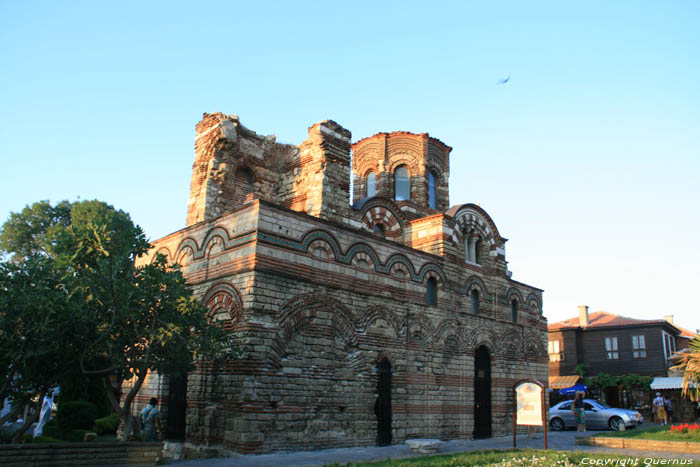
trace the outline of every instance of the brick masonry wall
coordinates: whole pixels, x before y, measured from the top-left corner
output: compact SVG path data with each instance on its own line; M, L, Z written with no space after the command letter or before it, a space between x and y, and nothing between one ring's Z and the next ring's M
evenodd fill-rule
M236 211L169 236L156 243L156 250L183 259L183 270L201 298L213 303L212 290L225 285L231 298L228 316L245 356L242 360L202 364L190 375L188 388L188 441L223 446L243 452L263 452L285 448L314 448L374 443L377 427L374 409L378 358L389 357L393 371L393 433L395 442L414 437L460 438L471 437L474 430L474 349L485 344L492 356L492 420L495 434L509 433L512 383L520 379L533 377L547 381L545 322L538 310L523 309L519 324L510 322L509 292L541 299L540 291L501 277L489 277L475 269L455 268L439 256L411 249L364 232L338 229L335 224L257 200ZM466 290L467 278L478 278L483 298L480 316L471 315ZM425 280L432 275L439 280L438 306L425 306ZM190 258L178 253L191 248Z
M376 135L355 144L355 183L371 168L377 172L378 196L355 208L349 206L350 132L330 120L310 126L308 139L299 146L280 145L243 127L235 116L206 115L198 126L187 227L155 242L147 263L157 251L178 263L198 296L212 309L214 319L236 336L244 356L238 360L201 362L188 378L187 441L249 452L374 444L378 430L374 406L377 399L378 363L387 358L392 368L392 429L394 443L416 437L451 439L472 437L475 429L475 350L484 345L491 356L492 427L495 435L510 433L513 383L529 377L547 382L546 319L541 315L542 290L512 280L506 272L505 243L489 216L477 206L468 204L448 209L449 147L427 135L402 132ZM411 201L392 201L390 173L402 163L411 170ZM167 401L167 377L152 376L137 402L144 403L154 394ZM438 173L438 210L427 208L426 169ZM465 261L465 237L480 237L479 264ZM253 193L239 194L243 177L229 176L241 167L253 171ZM426 306L426 284L431 277L438 283L437 306ZM478 312L471 307L470 291L479 290ZM510 304L515 300L519 311L514 322ZM384 234L374 234L375 225L382 225Z

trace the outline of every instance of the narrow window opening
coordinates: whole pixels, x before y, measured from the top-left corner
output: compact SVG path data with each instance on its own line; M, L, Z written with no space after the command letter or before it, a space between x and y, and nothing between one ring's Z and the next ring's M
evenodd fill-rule
M385 237L385 230L382 224L376 224L375 226L374 224L373 230L374 234L378 235L382 237Z
M403 166L397 168L394 174L395 194L395 200L399 201L402 200L410 200L410 182L409 173L407 168Z
M471 307L472 314L478 315L479 313L479 294L477 290L473 290L470 295Z
M512 320L513 324L518 322L518 304L517 300L513 299L511 302L511 306Z
M433 172L428 172L428 181L429 207L433 209L437 209L436 186L436 178Z
M367 181L366 179L367 187L367 197L372 197L376 196L376 177L374 172L369 172L367 175Z
M430 306L437 306L437 283L436 279L431 277L427 280L426 287L426 304Z

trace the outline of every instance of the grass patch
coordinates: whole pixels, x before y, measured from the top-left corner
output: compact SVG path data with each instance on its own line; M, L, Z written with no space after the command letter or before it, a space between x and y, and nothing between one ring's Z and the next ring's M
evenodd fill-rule
M389 459L382 461L367 463L327 464L326 467L338 466L357 467L410 467L423 466L436 467L440 466L461 467L494 466L576 466L581 464L583 459L639 459L637 465L644 465L644 457L625 456L610 454L598 454L582 451L575 452L527 449L508 449L504 450L472 451L461 453L417 457L397 460Z
M638 439L642 439L668 441L700 442L700 430L689 431L685 433L676 431L672 432L670 430L670 426L656 426L648 428L617 432L604 433L596 436L603 437L616 437Z

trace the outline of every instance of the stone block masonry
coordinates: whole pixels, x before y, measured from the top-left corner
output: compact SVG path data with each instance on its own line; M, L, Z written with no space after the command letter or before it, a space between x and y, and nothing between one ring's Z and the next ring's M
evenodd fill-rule
M244 356L238 360L200 362L187 381L186 442L249 453L373 444L420 438L448 440L510 433L512 383L526 377L547 381L546 321L542 314L542 290L513 280L507 270L504 239L487 213L474 204L448 205L449 147L426 134L381 133L351 145L351 133L331 120L310 126L308 139L299 146L284 145L246 129L234 115L206 114L198 126L186 228L156 241L145 263L158 251L180 266L198 296L212 309L212 317L236 337ZM395 200L391 188L396 167L410 167L410 199ZM159 375L138 400L155 395L168 402L168 375ZM368 172L377 174L377 193L369 199L363 195ZM351 156L356 189L351 206L349 188ZM426 182L429 173L436 175L437 187ZM177 409L165 401L162 412Z

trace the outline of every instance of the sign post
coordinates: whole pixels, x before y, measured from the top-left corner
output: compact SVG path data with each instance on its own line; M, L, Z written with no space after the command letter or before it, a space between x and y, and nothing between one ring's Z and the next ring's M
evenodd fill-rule
M513 387L513 447L516 447L516 433L518 425L531 426L542 426L544 433L544 449L547 449L547 428L545 398L545 387L543 383L533 379L527 379L517 382Z

